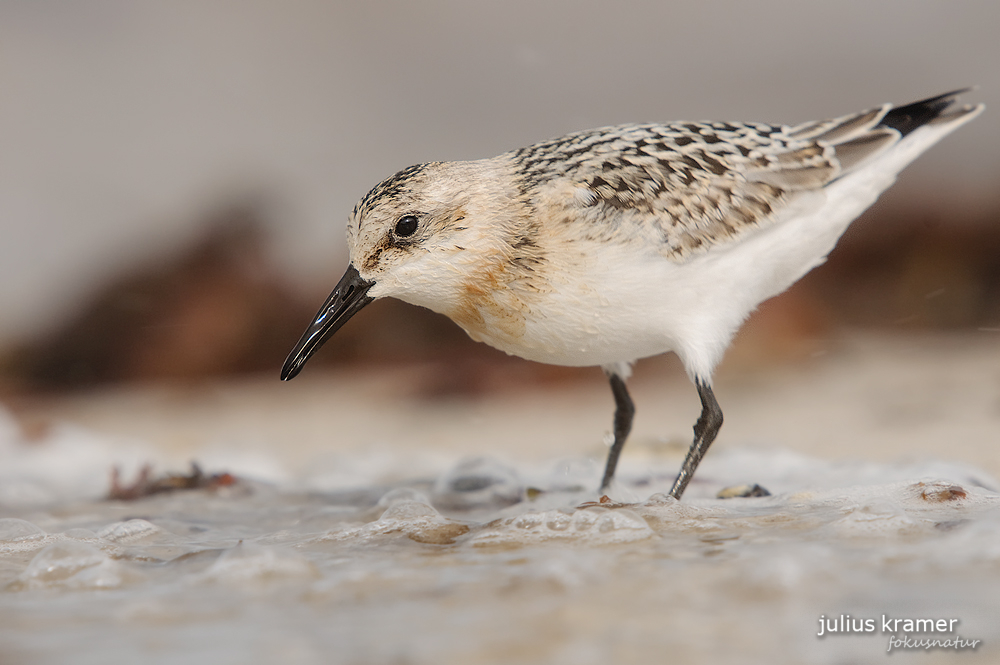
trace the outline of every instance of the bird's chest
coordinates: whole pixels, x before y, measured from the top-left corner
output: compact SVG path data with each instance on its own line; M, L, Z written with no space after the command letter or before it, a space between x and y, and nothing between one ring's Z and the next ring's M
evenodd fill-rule
M527 306L516 289L509 284L491 284L478 281L463 282L459 296L456 300L454 306L444 313L467 332L471 338L508 352L524 343L528 310Z
M473 338L513 355L541 362L566 365L595 365L627 358L636 336L646 337L649 318L649 301L641 297L644 289L637 286L637 282L645 286L649 284L632 255L632 262L624 262L609 249L605 255L578 255L571 261L555 261L537 266L531 271L496 270L483 272L463 281L458 295L445 313ZM643 342L643 351L662 352L662 340L657 339L652 350Z

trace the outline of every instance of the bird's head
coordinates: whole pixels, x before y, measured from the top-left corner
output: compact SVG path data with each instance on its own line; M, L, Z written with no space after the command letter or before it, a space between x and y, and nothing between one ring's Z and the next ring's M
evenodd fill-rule
M288 357L282 371L282 380L294 378L311 355L351 317L375 299L390 296L441 312L449 312L461 298L462 288L472 266L486 254L494 253L497 233L484 233L484 228L498 219L497 210L508 202L506 195L495 195L497 180L488 159L478 162L433 162L411 166L382 181L360 200L352 212L347 229L347 241L350 257L348 269Z

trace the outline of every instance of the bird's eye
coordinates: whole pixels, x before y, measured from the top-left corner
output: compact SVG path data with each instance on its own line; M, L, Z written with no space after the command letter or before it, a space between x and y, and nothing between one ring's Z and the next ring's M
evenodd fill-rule
M405 215L398 220L395 227L395 234L400 237L407 237L412 235L416 231L418 224L418 220L416 216L412 215Z

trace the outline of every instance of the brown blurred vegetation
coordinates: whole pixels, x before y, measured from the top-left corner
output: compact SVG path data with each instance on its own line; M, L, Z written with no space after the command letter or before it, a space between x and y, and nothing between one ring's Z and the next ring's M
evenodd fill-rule
M171 380L191 381L249 372L271 372L277 380L282 361L326 296L322 292L306 296L288 287L271 261L261 213L252 206L233 206L206 219L204 236L185 250L154 265L139 266L111 281L56 328L7 350L1 363L5 392L61 391L117 382ZM787 293L764 304L739 335L734 355L760 363L803 357L843 325L896 330L994 328L1000 325L1000 206L957 214L936 209L888 207L880 202L851 227L826 265L812 272ZM350 363L427 363L426 390L430 394L480 392L507 383L561 379L577 371L522 362L473 341L443 316L387 299L365 309L311 360L308 372L319 366ZM330 268L331 288L342 266Z
M985 209L970 209L958 204L953 207L888 206L879 202L847 231L826 265L803 280L826 305L839 323L854 326L911 329L953 330L997 326L1000 322L1000 203Z
M206 221L204 235L178 255L132 269L97 290L92 298L53 330L47 331L5 353L4 372L20 387L35 389L68 389L121 381L173 378L189 378L265 369L271 358L279 356L286 339L294 334L296 313L300 312L294 297L276 275L267 255L261 222L252 207L237 206L212 214Z

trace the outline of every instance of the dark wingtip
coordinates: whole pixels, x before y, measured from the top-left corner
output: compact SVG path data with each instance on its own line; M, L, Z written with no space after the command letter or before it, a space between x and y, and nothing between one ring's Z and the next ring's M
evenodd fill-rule
M974 88L964 88L902 106L892 108L882 119L878 126L886 126L897 130L904 136L941 116L953 103L958 96L972 90Z

